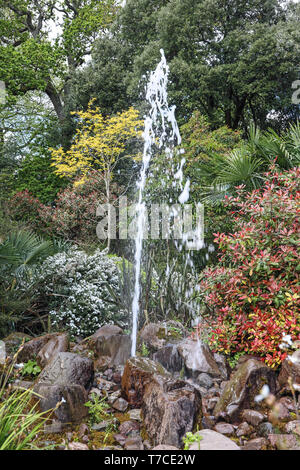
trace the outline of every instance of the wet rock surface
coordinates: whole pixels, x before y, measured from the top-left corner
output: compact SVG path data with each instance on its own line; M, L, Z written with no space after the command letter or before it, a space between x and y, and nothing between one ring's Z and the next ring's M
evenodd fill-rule
M196 422L200 418L201 402L201 397L197 389L193 387L188 383L180 380L175 380L159 381L155 379L147 384L143 399L142 410L143 420L149 436L155 445L166 444L178 447L182 446L182 439L186 433L192 431Z
M242 421L242 411L249 408L254 411L257 406L255 398L260 392L263 386L267 384L271 393L276 393L276 376L273 370L270 369L261 362L254 359L250 359L242 364L234 374L231 379L226 385L214 409L214 414L217 418L226 414L231 420Z

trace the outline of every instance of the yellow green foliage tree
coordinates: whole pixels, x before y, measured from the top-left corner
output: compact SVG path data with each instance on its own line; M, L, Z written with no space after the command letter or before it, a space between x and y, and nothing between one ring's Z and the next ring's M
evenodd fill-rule
M79 124L75 136L74 141L70 148L66 151L61 147L58 149L51 149L53 164L56 174L73 179L77 178L75 185L85 182L88 174L91 170L97 169L102 176L105 183L107 202L110 203L110 184L113 177L113 173L117 165L121 158L127 158L130 156L124 154L126 145L131 139L140 137L143 121L139 119L139 112L132 107L127 110L113 116L105 117L102 115L98 107L93 107L94 100L91 100L86 111L73 112L72 114L77 115L79 119Z

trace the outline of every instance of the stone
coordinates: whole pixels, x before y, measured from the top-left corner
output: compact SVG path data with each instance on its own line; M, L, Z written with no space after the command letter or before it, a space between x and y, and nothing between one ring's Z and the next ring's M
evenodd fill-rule
M80 427L79 425L78 433L79 437L82 437L88 434L89 434L90 431L89 428L86 423L81 423Z
M276 402L273 406L269 413L268 417L270 422L273 423L281 422L289 419L290 417L290 413L288 409L280 402Z
M100 390L104 390L108 392L113 391L115 385L114 383L104 379L105 378L99 377L98 376L96 380L97 384L97 385Z
M113 437L116 442L122 446L124 446L126 439L127 438L123 435L119 433L115 434L114 433Z
M257 434L261 437L265 437L267 438L269 434L270 434L274 433L272 424L269 422L262 422L264 423L260 423L256 430Z
M208 399L206 403L206 407L208 411L210 411L214 410L215 407L219 400L217 397L213 397L213 398Z
M300 436L300 420L294 420L287 423L286 423L285 427L285 431L288 433L294 433Z
M23 342L24 342L25 345L25 342L30 340L33 338L29 335L25 334L21 332L13 332L3 339L4 343L5 343L6 351L7 354L15 354Z
M128 403L125 399L121 398L119 398L113 403L112 407L118 411L123 412L125 412L126 411L128 407Z
M223 380L227 380L229 378L230 372L230 368L225 356L219 353L214 353L213 356L218 366L221 376Z
M194 426L198 419L201 419L201 397L197 389L187 382L180 380L175 380L161 381L153 378L151 382L147 384L143 398L142 411L144 425L147 431L148 436L155 445L166 444L178 447L182 447L182 439L187 432L192 432Z
M140 437L135 437L137 438L130 438L125 440L124 446L125 450L131 451L134 450L144 450L144 448L142 440Z
M68 335L64 333L59 334L53 334L51 338L44 345L39 351L37 355L37 361L39 365L43 368L48 364L61 352L67 352L69 345Z
M230 436L234 435L235 431L233 426L231 424L227 423L219 422L221 423L216 424L214 428L215 431L224 435Z
M170 320L163 323L149 323L144 326L140 331L138 335L138 343L140 344L144 343L152 354L169 344L178 343L187 333L184 327L181 323L177 321Z
M142 420L141 413L141 409L131 409L133 410L129 410L128 414L131 420L135 420L139 422L143 421Z
M58 344L58 347L54 347L54 351L61 352L67 351L69 345L68 338L67 334L63 333L52 333L50 334L46 334L34 338L29 341L25 342L23 346L18 354L18 361L25 362L25 363L29 360L36 359L40 366L43 367L50 361L53 356L49 354L49 360L47 361L45 357L39 357L40 352L50 341L51 345L50 348ZM51 351L46 349L46 352L48 355Z
M240 423L243 420L241 415L244 409L248 409L255 410L260 405L255 402L255 398L260 392L264 384L268 384L271 394L276 394L276 373L262 362L254 359L250 359L242 364L233 375L232 377L225 387L214 410L214 414L217 418L221 416L227 415L229 419Z
M162 348L157 351L153 356L153 360L159 362L167 370L171 372L179 372L183 369L184 364L183 360L178 351L177 345L173 344L169 344Z
M62 423L78 423L88 416L88 408L84 405L87 401L87 391L80 385L40 384L34 388L35 394L37 392L40 411L45 412L54 409L53 416L54 418ZM57 408L58 402L60 404Z
M239 446L229 438L213 430L208 429L204 429L197 432L202 438L200 442L200 449L199 448L198 442L195 442L190 445L189 450L196 451L194 450L240 450Z
M263 420L264 422L265 417L263 414L257 411L248 409L245 409L242 413L242 418L250 424L254 426L255 426L259 425Z
M265 438L259 437L261 438L258 438L252 439L245 443L243 447L242 446L242 450L266 450L268 442Z
M131 351L131 340L130 336L123 334L116 334L104 335L104 334L97 337L95 341L94 352L98 362L101 361L110 367L125 364L128 359L129 359Z
M119 390L112 393L113 394L108 395L107 400L110 405L112 405L115 401L121 397L121 391Z
M152 450L157 450L161 451L170 450L181 450L178 448L170 445L160 444L162 445L158 445L152 448Z
M98 423L96 423L92 425L91 429L94 431L99 431L97 432L104 431L105 431L107 427L111 424L111 420L105 420Z
M119 327L115 325L104 325L104 326L98 329L94 334L89 337L89 342L94 342L98 337L102 336L106 336L119 335L123 334L123 330Z
M289 411L296 412L296 407L293 399L289 397L286 396L279 398L279 402L285 406Z
M198 384L202 387L207 388L205 389L209 389L212 387L213 383L213 379L206 373L201 373L196 379L197 384Z
M75 451L84 450L89 450L88 446L86 444L77 442L70 442L68 445L68 450L77 450Z
M138 335L138 341L140 344L144 343L151 352L155 352L165 347L167 343L166 337L167 333L166 327L164 325L157 323L148 323L141 329Z
M139 431L140 427L139 423L136 421L126 421L122 423L121 423L119 427L119 433L120 433L125 436L131 435L130 434L134 431Z
M273 447L274 447L278 450L300 450L299 438L292 434L269 434L268 438L272 446Z
M290 391L290 385L287 383L290 376L292 380L292 383L300 386L300 349L297 349L294 353L289 356L283 361L280 372L278 377L278 381L280 386L282 390Z
M26 390L34 387L34 382L30 381L20 380L16 380L12 385L12 389L15 390L26 389Z
M93 382L94 373L93 362L90 358L82 357L76 354L65 352L60 352L43 370L38 378L38 383L43 384L78 385L82 386L86 389L89 389Z
M200 341L194 341L188 338L181 342L178 346L178 351L184 361L185 367L188 373L192 376L196 376L202 373L206 373L214 377L220 377L221 374L213 355L208 346Z
M134 357L128 360L125 366L121 384L122 388L122 393L131 406L140 407L142 403L146 385L150 383L156 376L163 380L171 377L169 373L164 369L162 365L148 358Z
M248 436L253 432L253 427L251 426L246 422L242 422L237 428L236 431L236 435L237 437Z

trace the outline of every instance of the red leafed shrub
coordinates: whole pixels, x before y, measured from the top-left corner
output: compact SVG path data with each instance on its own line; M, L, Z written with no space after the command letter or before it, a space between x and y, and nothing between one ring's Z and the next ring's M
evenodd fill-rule
M300 191L299 192L300 168L281 173L268 173L265 185L260 189L247 194L240 187L236 198L228 198L226 204L232 218L233 230L232 234L215 233L215 239L221 253L218 266L208 268L203 272L201 280L201 291L206 305L213 318L212 323L211 346L214 350L230 355L243 352L261 357L270 367L277 367L286 356L286 352L279 347L283 334L289 334L293 340L300 340L300 286L299 281L300 271L299 233Z
M85 183L68 187L58 194L57 198L53 206L44 205L37 199L32 196L27 190L16 194L10 203L10 213L12 217L21 220L26 220L32 228L44 234L56 237L60 237L77 242L87 242L93 240L97 241L96 234L96 228L98 221L96 214L96 209L99 204L106 202L104 182L100 174L96 171L92 171ZM116 199L120 189L117 185L111 184L112 200Z

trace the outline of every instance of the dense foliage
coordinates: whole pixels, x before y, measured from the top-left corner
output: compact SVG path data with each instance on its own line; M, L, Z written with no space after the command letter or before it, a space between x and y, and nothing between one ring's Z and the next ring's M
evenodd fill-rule
M221 252L219 264L204 271L202 276L201 287L204 302L213 318L211 344L216 350L228 354L243 352L260 356L272 367L278 366L287 354L279 348L283 333L290 334L293 340L300 339L299 294L299 269L300 265L299 248L299 204L300 200L299 181L300 172L298 168L285 173L271 173L262 189L254 191L246 195L240 187L237 197L228 198L226 205L232 216L232 234L216 233L216 241Z

